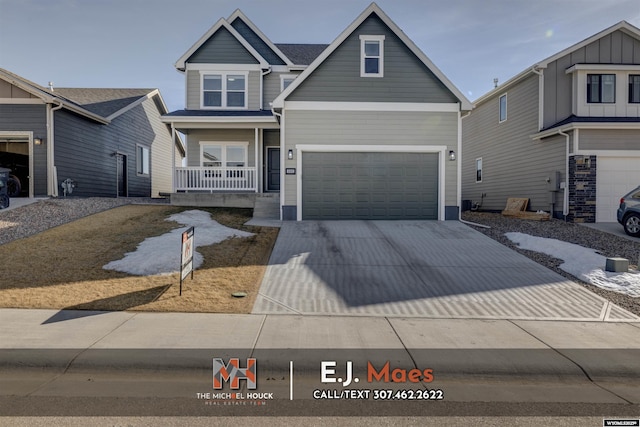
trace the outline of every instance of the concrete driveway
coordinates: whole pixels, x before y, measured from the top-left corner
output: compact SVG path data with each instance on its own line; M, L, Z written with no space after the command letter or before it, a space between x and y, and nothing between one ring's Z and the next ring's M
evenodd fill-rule
M306 221L302 222L284 222L275 246L252 313L268 314L351 315L444 318L528 319L602 321L639 321L639 318L544 267L459 222L453 221Z

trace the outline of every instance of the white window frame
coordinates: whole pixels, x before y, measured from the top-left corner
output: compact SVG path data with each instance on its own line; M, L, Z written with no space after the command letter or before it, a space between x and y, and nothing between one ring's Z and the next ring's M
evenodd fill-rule
M221 166L219 167L225 168L230 167L227 164L227 147L240 147L244 149L244 158L243 160L244 166L241 167L248 167L248 152L249 142L244 141L228 141L224 142L218 141L200 141L200 154L199 163L201 167L205 167L203 163L203 154L205 146L219 146L222 148L221 153ZM237 166L231 166L231 168L235 168Z
M508 116L507 112L508 110L508 102L507 93L505 93L499 96L499 106L498 111L499 109L499 123L505 122L507 120ZM504 97L504 119L503 116L502 112L503 114L502 100Z
M280 90L281 92L285 90L286 88L284 84L285 80L291 80L291 81L290 85L297 77L297 75L293 74L282 74L284 75L280 75Z
M363 77L378 77L376 78L384 77L384 45L385 35L360 35L360 42L361 47L360 52L360 76ZM378 58L379 64L378 73L365 73L365 59L372 57L367 57L365 53L365 46L366 42L370 42L374 41L379 43L379 56L373 58Z
M475 159L475 171L476 169L475 177L475 181L476 183L480 183L482 182L483 174L483 161L482 157ZM478 181L478 171L480 174L480 178Z
M150 176L150 148L147 146L136 144L136 172L138 176Z
M206 71L200 71L200 105L201 109L218 110L226 109L227 110L244 110L248 109L248 97L249 99L248 88L249 72L245 71L224 71L208 70ZM232 106L227 106L227 80L229 75L242 75L244 78L244 105L240 107ZM206 106L204 103L204 82L205 76L211 76L213 75L220 75L222 80L221 93L221 106Z

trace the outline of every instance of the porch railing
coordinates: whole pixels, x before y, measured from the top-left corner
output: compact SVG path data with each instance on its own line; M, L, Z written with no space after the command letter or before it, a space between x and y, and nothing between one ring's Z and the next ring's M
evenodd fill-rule
M256 172L256 168L250 167L175 167L175 177L176 191L255 191L257 187Z

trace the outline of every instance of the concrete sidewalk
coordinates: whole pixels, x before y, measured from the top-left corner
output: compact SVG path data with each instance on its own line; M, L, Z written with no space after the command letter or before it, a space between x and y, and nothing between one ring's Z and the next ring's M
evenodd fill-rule
M640 404L640 327L639 323L449 319L319 316L101 312L0 309L0 395L30 396L35 393L50 396L62 391L92 395L86 375L94 379L90 386L96 387L97 378L106 375L112 383L119 374L131 382L131 375L142 372L172 376L190 384L175 390L180 395L191 395L211 387L211 358L255 357L262 366L257 378L285 399L288 395L289 361L295 362L303 385L297 386L296 395L308 399L312 389L319 387L320 360L351 360L360 367L370 361L380 368L386 361L401 369L432 368L436 379L432 385L448 390L448 401L471 401L491 399L517 401L582 402ZM148 392L126 387L111 389L117 396ZM264 377L278 377L284 380L266 383ZM38 375L25 377L22 373L36 369ZM501 392L487 396L487 390L493 388Z

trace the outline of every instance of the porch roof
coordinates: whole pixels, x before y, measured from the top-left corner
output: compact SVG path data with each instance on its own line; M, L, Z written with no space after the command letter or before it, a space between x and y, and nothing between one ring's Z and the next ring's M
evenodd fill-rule
M191 128L275 128L279 128L279 124L271 110L177 110L161 116L162 121L166 123L172 123L174 127L186 129Z

